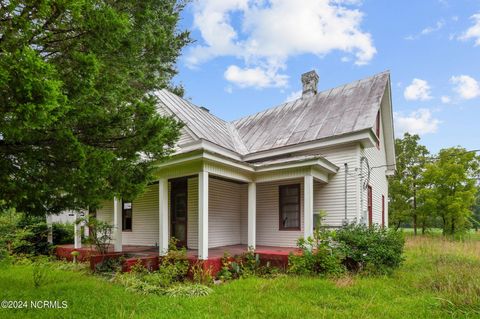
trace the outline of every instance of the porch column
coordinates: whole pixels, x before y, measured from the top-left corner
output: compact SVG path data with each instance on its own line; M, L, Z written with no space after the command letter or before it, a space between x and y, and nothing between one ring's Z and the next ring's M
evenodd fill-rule
M121 202L115 196L114 198L114 210L113 215L114 237L114 251L117 252L121 252L122 250L122 210L120 206Z
M209 209L208 196L209 180L209 176L208 172L203 171L198 174L198 193L199 197L198 202L198 226L199 230L198 235L199 235L198 242L198 258L204 260L208 259L208 217Z
M74 232L74 248L77 249L82 248L81 237L81 224L79 221L79 212L75 212Z
M251 181L248 185L248 248L254 250L255 250L256 246L256 183Z
M53 229L52 216L51 214L47 214L46 218L47 228L47 241L49 244L53 244Z
M304 237L305 239L313 235L313 183L313 176L309 175L304 177Z
M169 214L168 209L168 181L165 177L159 180L159 255L164 256L168 251L168 243L169 239L168 232L169 227L168 218Z

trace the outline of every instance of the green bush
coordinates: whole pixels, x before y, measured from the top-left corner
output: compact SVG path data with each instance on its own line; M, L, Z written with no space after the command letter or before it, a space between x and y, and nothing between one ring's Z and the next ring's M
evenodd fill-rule
M402 256L404 245L404 238L401 232L375 226L373 227L357 224L350 224L336 231L336 240L340 245L345 255L343 262L347 269L354 272L360 272L368 274L389 274L395 269L399 267L403 260Z
M343 251L336 241L334 239L335 232L323 230L318 227L314 232L314 236L307 239L302 238L298 240L297 245L303 253L298 255L291 253L289 256L289 263L288 272L293 274L302 275L338 275L346 271L342 264L343 256L344 258Z
M53 222L52 227L53 242L55 245L70 244L74 242L74 225L71 223L54 223Z

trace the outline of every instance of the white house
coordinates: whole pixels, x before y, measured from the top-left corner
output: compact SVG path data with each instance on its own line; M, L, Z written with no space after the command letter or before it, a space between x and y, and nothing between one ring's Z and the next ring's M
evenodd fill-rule
M208 111L165 90L157 92L158 110L161 114L173 116L185 124L174 155L168 162L158 164L157 181L146 188L145 193L132 201L117 199L107 201L97 213L97 218L114 223L116 227L114 245L116 250L121 250L123 245L157 246L161 255L167 251L169 238L174 237L189 249L198 251L198 259L208 259L209 249L229 245L294 247L298 238L311 236L314 226L314 215L323 210L327 213L325 223L336 228L346 221L385 225L388 223L388 188L387 177L395 171L395 161L390 76L387 71L359 81L321 92L317 92L318 75L312 71L302 75L303 91L301 98L231 122L224 121Z

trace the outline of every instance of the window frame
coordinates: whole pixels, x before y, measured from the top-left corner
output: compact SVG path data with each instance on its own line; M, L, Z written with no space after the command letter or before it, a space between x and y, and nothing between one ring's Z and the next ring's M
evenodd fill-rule
M301 186L299 183L297 184L279 185L278 191L279 193L279 230L282 231L297 231L301 230ZM284 203L284 199L282 196L282 189L284 189L285 188L297 188L298 192L297 191L298 200L297 198L298 204L298 219L299 223L297 227L286 227L284 226L282 217L283 213Z
M122 199L122 232L132 232L133 230L133 202L131 201L126 201ZM126 226L126 211L130 211L131 227L132 228L127 229ZM124 206L125 203L129 203L131 204L131 208L129 209L125 209Z

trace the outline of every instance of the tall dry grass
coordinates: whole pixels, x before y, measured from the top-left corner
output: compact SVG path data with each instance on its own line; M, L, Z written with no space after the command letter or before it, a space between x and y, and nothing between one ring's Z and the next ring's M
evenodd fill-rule
M418 287L422 289L427 289L435 293L443 306L452 311L474 313L480 315L480 240L475 236L459 241L455 241L439 236L408 236L405 249L409 252L407 257L410 261L411 265L411 269L415 271L416 282Z

